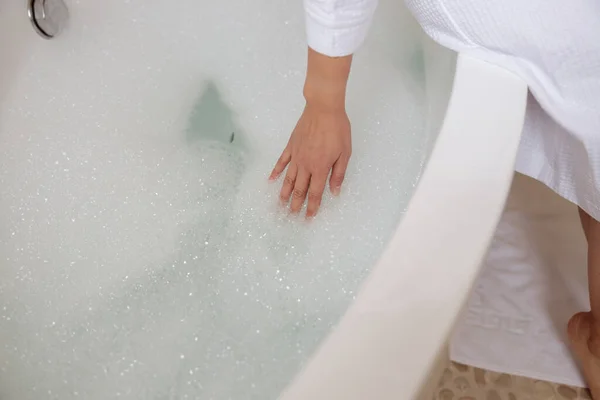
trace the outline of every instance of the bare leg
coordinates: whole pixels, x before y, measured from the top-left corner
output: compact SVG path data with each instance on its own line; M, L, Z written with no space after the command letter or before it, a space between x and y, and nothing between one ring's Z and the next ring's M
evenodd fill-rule
M600 400L600 223L579 208L580 218L588 244L588 272L591 306L591 312L578 313L570 320L568 330L569 335L573 349L579 359L594 400Z

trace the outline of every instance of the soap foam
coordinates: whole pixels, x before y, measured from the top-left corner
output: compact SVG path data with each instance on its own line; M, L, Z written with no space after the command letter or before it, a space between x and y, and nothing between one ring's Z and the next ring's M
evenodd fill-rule
M305 58L302 12L300 2L255 0L208 2L183 0L176 3L108 0L101 2L74 1L71 5L71 25L59 40L35 42L5 101L0 116L0 396L5 400L86 398L268 399L276 397L343 313L397 225L418 178L423 148L423 93L410 67L420 54L402 30L404 42L389 41L390 25L376 26L397 12L393 26L413 27L391 4L383 4L370 42L355 61L348 106L353 125L354 154L340 198L326 194L320 216L311 222L291 217L277 205L280 183L269 184L266 179L302 109L301 91Z

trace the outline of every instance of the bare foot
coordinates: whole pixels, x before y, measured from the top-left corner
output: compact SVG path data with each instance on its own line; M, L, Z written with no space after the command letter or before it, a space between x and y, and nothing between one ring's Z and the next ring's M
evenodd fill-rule
M599 321L594 321L591 312L577 314L570 319L568 326L568 333L571 343L572 348L579 360L586 380L592 394L593 400L600 400L600 330L593 325L600 326Z

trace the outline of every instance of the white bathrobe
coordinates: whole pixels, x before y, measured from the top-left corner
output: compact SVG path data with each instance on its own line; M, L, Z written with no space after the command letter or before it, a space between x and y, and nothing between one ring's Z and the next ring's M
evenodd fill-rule
M428 35L440 44L453 50L475 56L510 70L527 82L531 93L522 140L516 164L518 171L542 182L566 199L580 206L596 219L600 221L600 0L406 0L407 5ZM307 34L309 46L320 53L331 56L341 56L353 53L359 48L368 32L372 17L377 6L377 0L304 0L307 19Z

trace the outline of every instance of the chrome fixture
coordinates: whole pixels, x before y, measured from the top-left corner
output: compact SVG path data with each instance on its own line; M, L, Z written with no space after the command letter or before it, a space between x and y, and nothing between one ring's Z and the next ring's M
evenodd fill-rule
M68 18L68 10L63 0L28 0L28 16L35 31L42 37L46 39L52 39L57 35L65 28Z

